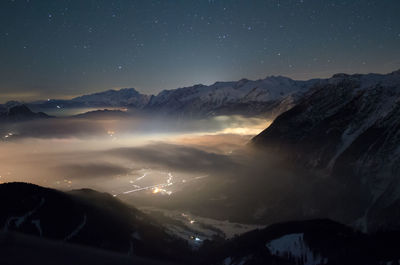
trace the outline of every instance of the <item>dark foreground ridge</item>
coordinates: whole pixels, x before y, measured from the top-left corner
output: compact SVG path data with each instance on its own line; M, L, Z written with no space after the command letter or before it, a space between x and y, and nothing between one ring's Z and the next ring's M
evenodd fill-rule
M78 265L100 265L111 264L126 265L131 264L154 265L162 265L173 264L160 261L137 257L130 256L119 253L96 248L89 247L76 244L72 244L54 240L51 240L35 236L25 235L21 233L11 232L0 232L0 245L1 251L0 260L0 264L5 265L35 264L46 265L69 265L73 264Z
M155 260L174 261L186 257L189 253L189 249L185 243L166 233L161 225L138 210L125 204L108 194L87 189L81 190L75 190L67 193L30 184L22 183L7 183L0 185L0 226L4 232L13 231L74 244L79 244L121 253L128 256L134 256L150 257Z
M252 231L227 241L206 241L198 251L189 250L185 243L165 233L163 226L136 209L126 205L108 194L85 189L66 193L26 183L8 183L0 185L0 225L3 230L0 234L1 253L0 264L165 264L164 262L176 264L383 264L400 260L400 233L391 231L366 234L355 230L347 226L325 219L291 222L272 225L264 229Z

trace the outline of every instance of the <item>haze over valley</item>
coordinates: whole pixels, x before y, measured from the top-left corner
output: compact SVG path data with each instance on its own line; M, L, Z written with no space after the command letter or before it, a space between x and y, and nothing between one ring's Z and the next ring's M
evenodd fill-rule
M147 0L78 1L74 0L3 0L0 6L0 264L11 265L30 264L91 265L113 264L276 265L400 265L400 2L393 0L378 1L348 0L228 0L165 1Z

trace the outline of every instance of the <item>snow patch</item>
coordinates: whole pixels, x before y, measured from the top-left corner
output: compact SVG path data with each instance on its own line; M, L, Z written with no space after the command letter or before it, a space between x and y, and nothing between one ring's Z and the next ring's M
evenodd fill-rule
M45 200L43 197L40 202L35 208L21 216L17 217L11 217L7 220L3 229L6 232L12 223L14 222L14 223L17 229L18 228L31 216L41 207L42 207L45 202Z
M232 258L230 257L228 257L224 259L223 264L224 265L231 265L232 263Z
M133 234L132 232L132 238L136 239L137 240L141 240L141 237L139 233L138 232L134 232Z
M80 231L86 224L87 218L86 213L83 218L83 219L82 223L78 225L78 226L74 231L64 238L64 241L67 241L76 236Z
M40 226L40 220L38 219L34 220L32 220L31 223L34 224L37 229L39 233L39 236L42 236L43 232L42 234L41 224Z
M229 220L218 220L194 215L189 213L183 213L179 211L173 211L167 210L151 207L141 207L140 210L148 214L160 212L165 216L171 219L176 220L181 222L181 228L182 228L191 234L195 234L199 235L204 239L211 239L215 236L219 236L228 239L234 238L234 237L256 229L260 229L266 227L261 225L253 225L230 222Z
M273 255L285 258L289 258L290 260L294 260L297 265L309 265L326 264L328 260L320 255L313 252L309 247L304 241L304 233L297 233L295 234L289 234L277 239L269 241L266 246Z

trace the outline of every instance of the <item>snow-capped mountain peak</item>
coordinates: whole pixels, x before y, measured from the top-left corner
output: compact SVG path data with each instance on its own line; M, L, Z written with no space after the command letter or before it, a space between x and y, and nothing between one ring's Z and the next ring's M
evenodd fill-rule
M272 76L264 79L254 80L242 79L235 82L217 82L209 86L203 85L198 85L170 90L165 90L161 92L156 96L152 97L149 103L146 107L147 110L171 114L184 114L192 116L197 116L227 114L250 114L255 115L267 112L267 109L272 107L273 105L277 105L287 97L295 95L299 96L310 88L316 81L295 81L289 78L278 76Z

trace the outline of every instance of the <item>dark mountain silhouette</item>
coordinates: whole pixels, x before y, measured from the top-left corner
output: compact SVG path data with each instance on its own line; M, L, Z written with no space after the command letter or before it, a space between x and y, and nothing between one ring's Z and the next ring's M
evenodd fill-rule
M86 189L82 190L76 190L66 193L26 183L8 183L0 185L0 225L4 232L14 231L60 241L105 249L122 253L126 255L132 255L172 261L178 261L187 257L190 252L186 244L165 232L159 224L135 208L126 205L108 194Z
M36 113L31 111L26 105L22 104L13 104L9 107L5 106L0 110L0 121L14 122L25 121L36 119L42 119L48 118L52 117L42 112L40 112Z
M1 264L66 264L124 264L163 264L167 262L183 264L334 264L384 264L400 260L400 244L398 240L400 232L389 231L365 234L354 229L326 219L280 223L246 233L226 241L220 238L215 241L206 240L198 251L189 251L186 244L165 232L163 226L153 220L135 208L126 205L108 194L86 189L72 191L67 193L26 183L7 183L0 185L0 223L2 227L0 234L1 253L0 258Z
M351 265L358 264L397 264L400 260L400 243L398 242L399 232L384 232L368 235L361 233L341 224L324 219L306 221L290 222L271 225L264 229L251 231L227 242L218 243L214 242L206 242L202 250L205 264L296 264L300 265L311 264L347 264Z
M111 264L126 265L131 264L154 265L173 264L157 260L153 260L148 258L143 258L135 256L130 256L119 253L91 247L52 240L41 237L33 236L15 232L0 232L0 264L5 265L37 264L44 265L69 265L73 264L78 265L107 265Z

